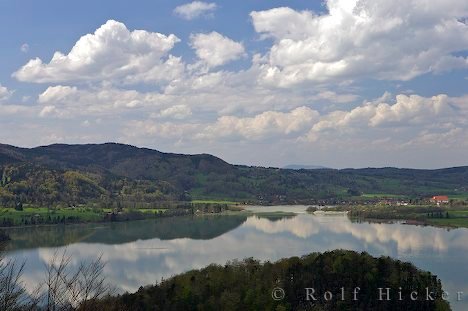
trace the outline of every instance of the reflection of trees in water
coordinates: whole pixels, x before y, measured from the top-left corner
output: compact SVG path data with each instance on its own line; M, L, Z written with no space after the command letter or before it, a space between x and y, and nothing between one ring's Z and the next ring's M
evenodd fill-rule
M11 239L7 244L6 242L5 250L7 251L40 247L58 247L67 245L73 243L84 241L93 234L94 228L97 226L85 225L56 225L52 226L34 227L8 229L8 233Z
M3 243L10 240L10 239L9 235L5 234L7 233L5 232L1 229L0 230L0 243Z
M129 222L115 223L108 225L83 225L61 226L18 228L9 230L8 232L12 239L7 246L7 250L14 250L41 247L59 247L78 242L112 244L119 244L126 243L138 240L145 240L157 238L163 240L168 240L182 238L186 238L202 240L212 239L230 231L236 228L246 221L247 217L239 215L228 216L226 215L216 215L218 216L192 217L176 217L151 220Z
M287 219L291 219L297 216L297 214L280 214L282 213L274 214L265 214L259 213L254 215L258 218L263 218L269 220L269 221L274 222L281 220Z

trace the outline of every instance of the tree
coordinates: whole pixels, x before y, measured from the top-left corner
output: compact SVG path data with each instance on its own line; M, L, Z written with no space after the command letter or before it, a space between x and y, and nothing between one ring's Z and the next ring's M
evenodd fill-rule
M0 310L5 311L28 310L34 310L38 302L35 298L37 292L35 292L31 295L27 295L21 280L25 265L25 262L19 263L14 260L6 259L3 255L2 250L4 245L0 243Z
M71 257L64 250L61 254L55 253L53 259L46 267L45 292L45 304L48 310L54 311L67 310L74 308L80 308L80 310L94 310L93 303L97 300L111 294L114 290L105 281L103 270L105 266L101 256L90 262L81 262L77 268L73 269L70 265L71 261Z
M100 302L98 310L274 310L450 310L449 305L441 298L442 288L440 281L429 273L417 269L414 265L394 260L388 257L375 258L366 253L358 253L350 251L337 250L331 252L310 254L301 258L295 257L280 260L274 263L262 263L251 258L240 261L235 260L223 266L214 264L200 270L193 270L160 282L153 286L143 287L133 294L126 294L116 297L108 297ZM402 292L402 300L379 301L376 295L379 288L390 288L392 293ZM416 302L410 299L410 292L425 293L427 288L434 293L435 301L420 300ZM344 300L338 299L327 300L323 295L325 291L330 291L337 298L342 288L346 288ZM307 300L304 290L312 286L317 292L316 301ZM272 289L281 288L284 292L283 300L272 299ZM355 286L361 288L358 301L353 300L352 290Z
M105 264L102 260L101 256L90 262L81 262L76 268L71 266L71 257L64 251L61 253L55 253L53 259L45 267L45 278L42 286L38 286L32 293L27 293L21 280L22 274L25 266L24 262L19 264L14 260L6 260L0 253L0 310L5 311L14 311L33 310L44 309L50 311L64 311L80 309L84 311L91 310L96 310L95 305L96 301L115 292L112 287L106 283L103 271Z
M23 205L21 201L17 201L15 204L15 210L19 211L23 211Z

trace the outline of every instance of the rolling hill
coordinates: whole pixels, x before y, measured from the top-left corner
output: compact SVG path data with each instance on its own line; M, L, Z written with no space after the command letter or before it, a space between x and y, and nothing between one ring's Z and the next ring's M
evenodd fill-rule
M449 194L458 194L468 190L468 167L462 167L432 170L384 168L349 169L339 170L331 169L305 170L269 168L232 165L214 156L206 154L190 155L163 153L155 150L114 143L104 144L72 145L57 144L33 148L20 148L8 145L0 145L0 204L4 206L13 206L24 203L42 205L65 204L71 205L93 202L150 202L187 201L194 199L225 199L266 203L291 202L312 202L316 200L344 199L360 193L375 193L398 194L422 197L440 193Z

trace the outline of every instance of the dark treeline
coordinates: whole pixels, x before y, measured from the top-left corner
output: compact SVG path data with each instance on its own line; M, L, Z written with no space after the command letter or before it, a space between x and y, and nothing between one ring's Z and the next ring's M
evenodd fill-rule
M296 257L281 260L274 263L262 263L253 259L230 262L223 266L211 265L201 270L195 270L164 280L160 284L140 288L136 293L107 298L95 301L97 309L110 311L139 310L279 310L450 310L449 304L442 299L442 287L437 277L419 270L411 264L393 260L388 257L375 258L365 253L338 250L321 254L315 253L300 258ZM284 292L284 299L273 299L272 293L274 288L282 288ZM390 300L386 300L386 295L382 296L383 300L379 300L379 287L386 294L386 288L390 288ZM433 293L434 301L426 298L426 288ZM418 297L416 301L410 299L411 292L418 292ZM281 291L276 290L274 297L281 298ZM315 292L309 291L312 296L307 295L306 288L313 288ZM360 287L354 301L354 290ZM344 299L342 299L342 290L344 290ZM398 300L400 291L402 300Z
M408 206L388 205L380 205L376 204L372 205L343 205L323 208L322 211L347 211L349 216L354 219L395 220L400 220L398 219L406 220L410 219L423 221L427 219L432 219L451 218L452 211L455 215L457 211L464 211L466 207L466 202L460 202L457 204L449 204L443 207L431 205L412 205ZM312 207L311 209L312 213L314 211Z
M409 219L407 218L416 219L424 219L426 215L438 215L443 213L445 216L445 209L440 207L434 206L412 206L409 208L406 206L395 206L355 206L351 207L347 206L343 206L324 209L327 210L349 210L349 216L355 218L360 218L367 219L365 218L376 219Z

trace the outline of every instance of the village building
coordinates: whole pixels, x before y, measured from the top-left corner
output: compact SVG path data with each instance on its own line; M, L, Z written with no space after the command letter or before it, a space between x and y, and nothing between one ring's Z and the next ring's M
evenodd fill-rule
M449 203L449 199L448 196L442 195L437 195L439 196L434 196L429 200L433 203L435 203L439 205L441 204L445 204Z

